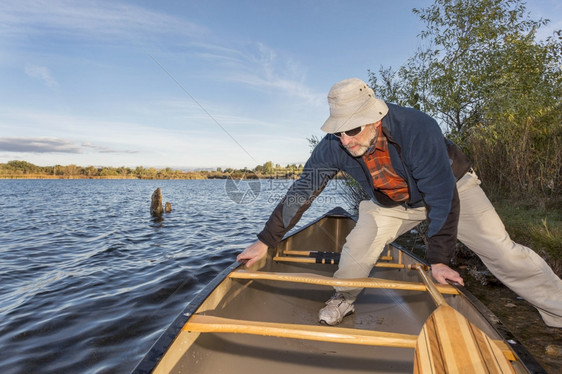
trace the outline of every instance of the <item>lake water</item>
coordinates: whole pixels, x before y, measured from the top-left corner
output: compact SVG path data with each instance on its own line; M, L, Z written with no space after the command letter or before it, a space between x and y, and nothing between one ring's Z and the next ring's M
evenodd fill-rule
M0 210L1 214L0 247L0 373L129 373L159 336L183 309L190 299L219 272L234 261L237 254L253 241L277 202L291 182L284 180L263 180L246 187L242 184L230 185L224 180L0 180ZM301 220L299 227L338 205L345 207L345 201L338 195L342 188L339 182L332 181ZM152 193L157 187L161 188L164 202L171 202L173 210L159 223L151 217L149 211Z

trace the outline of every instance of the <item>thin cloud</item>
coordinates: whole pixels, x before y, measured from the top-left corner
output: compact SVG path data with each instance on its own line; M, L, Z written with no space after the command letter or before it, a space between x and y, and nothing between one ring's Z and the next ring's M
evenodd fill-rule
M56 36L70 39L85 38L94 40L129 41L141 35L147 37L166 34L198 36L203 34L207 31L198 25L178 19L178 18L130 4L110 2L55 0L29 0L24 2L17 0L0 1L0 33L4 38L25 36L33 33Z
M55 138L34 138L12 137L2 137L0 140L0 151L24 153L81 153L80 147L67 140Z
M315 93L306 85L298 81L284 78L270 74L263 76L252 74L242 73L231 76L232 80L261 89L268 90L274 90L279 91L291 96L297 97L310 104L320 107L324 105L326 100L324 94Z
M319 95L313 92L304 84L304 74L301 67L285 55L280 56L275 50L260 42L239 44L234 40L226 40L210 35L210 30L196 23L187 21L174 16L130 4L110 2L55 0L31 0L23 2L19 0L7 0L0 2L0 39L14 39L27 40L30 34L37 34L44 38L79 40L81 44L102 41L113 44L125 43L129 46L140 42L144 48L156 41L160 45L174 43L189 44L191 53L226 68L222 76L231 81L248 85L257 89L270 92L275 90L304 99L310 104L321 105L324 101L324 95ZM25 69L29 76L42 80L52 87L58 84L46 67L30 66ZM209 43L209 38L216 41Z
M42 80L47 86L52 87L57 87L58 83L51 74L48 68L43 66L27 65L25 68L25 73L30 77L36 79Z
M280 55L273 49L262 43L257 42L249 45L242 46L237 49L232 47L226 48L207 45L198 46L209 53L198 53L198 57L207 59L226 68L224 75L220 78L246 85L262 91L273 92L279 92L286 95L297 97L312 105L321 106L325 103L325 95L314 92L304 83L306 75L301 65L286 55Z
M131 154L138 153L137 151L125 150L119 150L90 143L84 143L78 145L66 139L42 137L33 138L21 137L2 137L0 140L0 151L19 153L56 153L79 154L88 153L88 151L92 151L95 153L117 153L122 154L127 153Z
M167 66L165 58L173 50L171 68L180 60L194 61L194 69L201 62L204 67L197 76L209 74L208 80L240 86L240 91L247 90L258 92L261 97L269 95L303 106L324 108L325 93L318 94L306 84L306 69L290 55L260 42L236 39L236 34L218 35L194 22L180 18L173 13L164 13L137 5L114 2L52 0L48 1L32 0L22 2L18 0L0 1L0 44L16 47L23 44L28 51L30 40L44 40L56 47L79 43L81 47L92 44L96 47L122 45L134 56L149 58L149 51L157 59ZM76 118L54 113L37 113L31 108L26 108L16 115L11 108L0 116L0 130L4 127L10 130L2 133L18 136L34 136L47 134L62 143L56 144L47 143L43 138L11 139L1 138L0 150L41 153L56 152L63 157L72 158L72 153L97 154L99 158L122 157L133 153L161 155L173 148L173 143L190 151L200 145L192 143L189 131L214 131L220 127L209 123L209 117L203 111L184 100L183 105L195 111L191 118L207 121L194 129L173 130L179 120L158 121L145 118L125 123L116 122L104 112L100 118L92 119L80 117ZM217 102L215 96L209 104L197 95L195 96L221 125L237 126L243 147L250 150L251 145L243 138L246 126L276 128L279 122L272 123L269 116L265 120L255 110L246 115L244 108L234 107L238 116L220 115L232 112L224 108L234 104ZM28 56L15 61L36 62L25 67L26 75L55 88L60 80L63 97L69 88L64 87L62 76L68 55L57 55L63 48L53 48L52 53L57 57L49 60L57 63L55 74L46 66L37 66L48 63ZM179 82L183 84L185 79L181 70L177 73ZM74 143L63 140L71 133ZM26 131L9 129L15 125ZM96 54L87 57L95 62ZM166 144L161 149L153 144ZM230 127L226 129L238 138ZM150 113L156 112L151 105Z
M94 151L100 153L129 153L131 154L138 153L138 151L124 150L118 150L107 147L96 145L89 143L82 143L82 147L93 150Z

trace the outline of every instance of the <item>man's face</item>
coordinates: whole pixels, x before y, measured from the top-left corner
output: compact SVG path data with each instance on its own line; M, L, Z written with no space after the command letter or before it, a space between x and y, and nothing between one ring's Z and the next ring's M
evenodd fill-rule
M341 143L353 157L360 157L364 155L371 145L377 134L377 130L381 123L381 121L377 121L379 122L366 125L362 131L356 135L352 136L348 136L344 131L339 135Z

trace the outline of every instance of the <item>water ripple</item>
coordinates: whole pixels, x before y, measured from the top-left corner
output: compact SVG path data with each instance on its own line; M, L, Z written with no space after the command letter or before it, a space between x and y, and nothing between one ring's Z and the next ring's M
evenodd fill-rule
M0 204L4 219L0 236L0 372L5 373L52 373L69 372L92 373L125 373L130 371L187 303L219 272L234 261L237 254L254 240L274 206L267 185L253 204L236 204L225 194L224 181L59 180L0 180ZM149 213L151 193L158 187L162 189L164 201L171 201L173 212L164 215L164 221L155 222ZM315 204L303 219L303 223L339 204Z

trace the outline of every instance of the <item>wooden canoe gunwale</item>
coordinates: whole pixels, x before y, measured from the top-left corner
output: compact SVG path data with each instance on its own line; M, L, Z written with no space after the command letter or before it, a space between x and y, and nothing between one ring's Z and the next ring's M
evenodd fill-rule
M155 369L163 357L173 344L192 315L196 312L200 314L200 308L214 291L224 282L228 281L233 282L229 278L229 274L239 267L241 263L235 262L221 272L191 300L187 306L158 339L133 371L133 373L150 373ZM506 341L506 345L514 352L518 359L516 363L523 367L531 373L547 373L543 369L523 346L518 342L493 313L463 287L455 286L461 296L480 313L493 330ZM315 220L311 223L285 237L283 241L288 244L288 240L326 218L342 218L355 219L341 208L336 208ZM393 243L390 245L397 250L402 258L402 253L407 254L408 262L412 259L416 262L427 264L414 254ZM282 253L278 247L277 254ZM409 271L403 269L395 271Z

